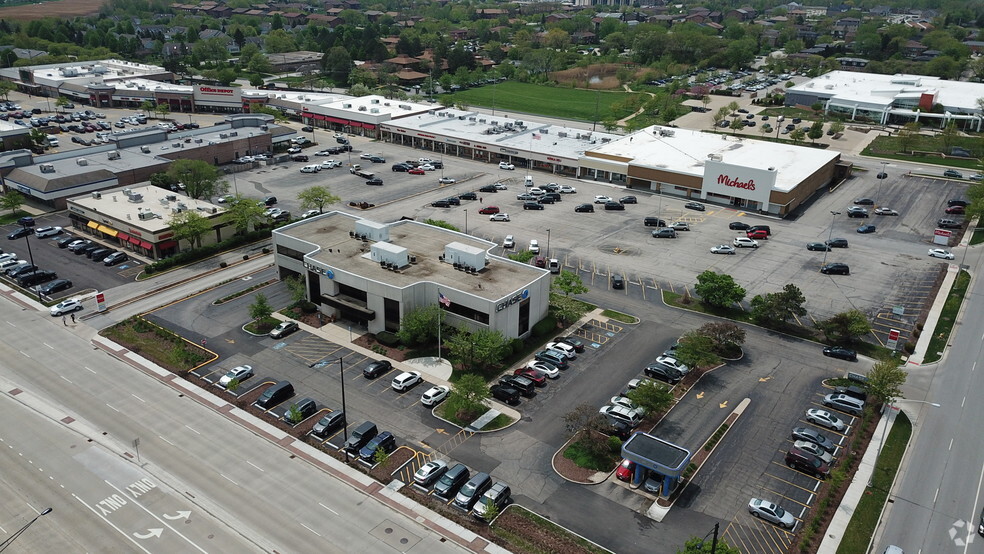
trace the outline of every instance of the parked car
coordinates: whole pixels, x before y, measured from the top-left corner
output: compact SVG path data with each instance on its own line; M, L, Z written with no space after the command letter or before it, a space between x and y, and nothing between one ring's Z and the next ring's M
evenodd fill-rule
M856 205L868 205L873 206L875 202L874 201L873 199L869 198L857 198L859 199L855 199L853 203Z
M594 212L594 206L591 204L580 204L575 207L574 211L577 213L579 212L592 213Z
M367 365L363 370L364 377L368 379L374 379L388 372L392 369L392 365L390 361L386 360L376 360Z
M34 234L39 238L43 238L51 236L55 236L61 234L63 231L62 227L52 226L42 227L35 229Z
M825 244L832 248L848 248L849 244L847 239L843 238L834 238L826 241L825 240Z
M812 242L807 244L807 250L812 251L828 251L831 249L829 245L819 242Z
M850 269L848 265L843 263L828 263L820 268L820 272L824 274L831 274L850 275Z
M628 482L631 480L635 471L635 462L625 459L622 460L616 471L616 478L621 481Z
M543 350L534 355L535 359L546 362L555 366L560 370L564 370L568 369L569 365L566 359L558 353L548 350Z
M514 170L515 166L512 164L504 161L499 163L499 169L508 170Z
M677 221L672 223L669 227L676 231L690 231L689 223L684 221Z
M526 378L533 382L538 387L546 386L547 375L537 370L524 366L514 370L514 376L521 376Z
M104 257L102 261L104 265L109 266L113 266L129 259L128 254L124 252L114 252Z
M623 203L612 201L604 203L604 210L615 210L624 211L625 207Z
M737 237L733 239L733 246L740 248L758 248L759 244L756 240L746 237Z
M735 248L730 245L722 244L712 247L710 250L711 253L718 254L723 254L734 255L736 252Z
M791 530L796 526L796 520L794 516L776 504L757 498L752 498L748 505L748 510L751 515L757 518L763 519L784 528Z
M440 460L432 460L420 467L414 474L414 481L416 485L426 488L430 487L434 483L444 475L448 468L447 462Z
M298 324L293 321L285 321L277 325L274 329L270 331L269 336L272 338L282 338L298 330L299 328Z
M705 207L702 203L696 202L687 202L684 206L684 208L699 211L705 211Z
M745 223L741 222L730 222L729 225L729 229L734 230L748 230L751 226Z
M447 398L450 392L450 387L442 385L438 385L430 388L421 396L421 404L425 406L434 406Z
M865 208L857 206L853 206L847 210L847 214L849 218L868 218L869 216L868 210Z
M793 447L801 451L811 454L819 459L829 467L833 465L833 454L816 443L805 440L797 440L793 442Z
M651 216L644 218L644 225L648 227L650 226L661 227L667 227L666 221L660 218Z
M605 405L598 412L611 419L621 421L635 427L642 421L644 414L640 408L631 409L621 405Z
M518 405L520 402L520 394L518 390L509 386L500 384L490 386L490 393L492 397L509 405Z
M33 229L26 227L21 227L8 234L7 237L10 240L14 240L22 238L33 234Z
M82 299L77 298L73 298L61 302L50 308L50 314L53 316L57 316L75 312L83 309Z
M311 433L315 436L322 438L326 438L334 429L339 428L345 425L345 415L343 411L339 410L335 410L330 412L322 417L313 427Z
M523 203L523 210L543 210L544 208L543 204L535 201L527 201Z
M817 409L808 409L806 412L806 420L811 423L839 432L843 432L848 425L842 420L828 411Z
M853 415L859 415L864 411L865 401L844 394L836 393L825 395L822 401L823 405L829 408L833 408Z
M934 249L930 249L928 253L929 256L939 258L951 260L955 258L954 254L950 251L943 249L938 248Z
M564 342L571 345L577 353L583 353L585 349L584 341L575 336L566 336L562 337L555 337L553 342Z
M312 398L304 398L296 402L292 403L284 413L281 420L289 425L295 426L305 420L313 416L317 411L317 404Z
M38 291L43 295L48 296L72 288L73 282L67 279L57 279L39 287Z
M613 289L618 290L624 289L624 279L621 274L611 274L611 285Z
M496 206L488 206L481 208L478 212L479 214L488 215L496 214L500 212L500 209Z
M218 385L224 388L228 387L229 383L235 380L240 383L244 381L248 378L254 375L252 366L248 365L242 365L233 368L220 378L218 382Z
M818 446L828 452L832 452L836 449L836 445L827 437L821 433L813 429L806 427L797 427L792 429L791 436L795 441L808 441Z
M435 496L447 500L455 496L458 491L470 478L470 473L466 466L459 462L443 473L436 483L433 491Z
M857 233L864 234L870 234L876 232L876 226L874 225L867 224L861 226L857 228Z
M762 230L750 230L746 232L747 238L754 239L763 240L768 239L768 233Z
M377 451L381 451L389 453L396 449L396 443L395 438L391 432L385 431L378 434L374 437L360 449L359 454L360 458L365 461L370 461L374 462Z
M955 170L949 169L944 171L943 175L945 177L955 178L959 178L963 179L963 174Z
M942 218L937 221L937 226L944 229L959 229L963 226L961 223L955 220L946 218Z
M677 238L675 229L667 227L658 229L651 231L651 236L654 238Z
M676 384L683 378L683 374L677 369L661 364L651 364L644 368L644 373L646 376L661 380L671 384Z
M483 493L480 499L474 504L473 515L481 519L488 519L488 515L492 513L499 514L511 501L511 489L505 482L497 481Z
M900 214L896 210L886 207L879 207L874 210L875 215L892 216L897 216Z
M625 196L620 198L618 202L622 204L637 204L637 197L633 196Z
M560 372L556 365L543 361L534 359L534 360L529 361L525 367L528 369L536 371L544 375L550 379L555 379L559 377Z
M822 351L824 356L842 359L848 361L857 361L857 352L853 350L839 346L827 346L829 347L824 347Z
M811 475L817 478L822 479L826 478L829 474L830 469L829 465L825 463L817 456L809 452L799 449L794 446L789 449L784 458L785 463L789 467Z

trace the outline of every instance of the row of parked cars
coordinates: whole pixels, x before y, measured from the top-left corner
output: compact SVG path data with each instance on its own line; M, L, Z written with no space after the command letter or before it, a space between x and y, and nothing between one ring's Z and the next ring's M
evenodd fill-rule
M506 482L494 480L488 473L478 472L473 475L464 464L458 463L449 468L447 462L440 460L432 460L420 467L414 474L414 484L417 488L453 505L457 508L484 520L489 520L491 515L500 513L511 501L511 489Z
M514 370L512 374L502 378L495 384L490 387L490 393L493 398L514 406L519 404L521 396L531 398L536 395L535 388L546 386L548 379L557 379L561 371L567 370L570 366L569 362L575 360L578 354L584 352L584 342L573 336L558 337L546 344L544 350L538 352L533 358L524 365Z

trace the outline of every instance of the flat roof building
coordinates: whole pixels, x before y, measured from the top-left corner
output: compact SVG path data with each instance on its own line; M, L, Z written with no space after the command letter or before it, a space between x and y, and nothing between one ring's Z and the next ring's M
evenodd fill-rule
M791 106L810 106L818 102L822 104L825 112L844 115L852 120L872 121L881 124L903 124L914 121L921 122L942 128L955 121L959 128L981 131L983 113L977 99L984 97L984 83L946 80L930 76L901 74L886 75L845 71L832 71L786 90L785 104Z
M652 126L585 152L580 161L581 178L600 179L623 183L631 188L694 199L708 200L776 215L785 215L820 188L835 179L835 168L840 158L840 153L820 149L670 127Z
M510 338L526 337L536 323L547 315L550 281L548 271L489 253L495 243L457 232L410 220L380 223L337 210L274 229L273 236L275 261L282 277L297 275L305 279L309 298L326 315L358 322L367 326L369 332L398 331L403 316L417 308L439 304L446 312L446 321L475 330L497 330Z

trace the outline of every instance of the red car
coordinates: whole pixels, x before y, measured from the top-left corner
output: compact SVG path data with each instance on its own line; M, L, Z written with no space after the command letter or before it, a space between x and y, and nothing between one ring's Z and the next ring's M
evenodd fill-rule
M426 174L425 170L424 170L420 168L414 168L409 170L408 169L407 173L415 175L424 175Z
M487 215L496 214L500 212L499 208L495 206L488 206L479 210L479 214Z
M527 367L522 367L514 370L514 375L523 376L532 380L537 387L542 387L546 385L547 377L543 373L538 370Z
M632 478L635 471L635 462L630 461L624 458L622 462L616 471L616 478L622 481L629 482Z
M748 238L755 239L768 239L768 232L763 230L757 230L753 231L748 231L746 234Z
M950 214L965 214L965 206L955 205L949 207L945 209L945 213Z
M546 267L546 263L547 261L545 257L541 256L537 256L534 260L534 265L539 268L544 268Z

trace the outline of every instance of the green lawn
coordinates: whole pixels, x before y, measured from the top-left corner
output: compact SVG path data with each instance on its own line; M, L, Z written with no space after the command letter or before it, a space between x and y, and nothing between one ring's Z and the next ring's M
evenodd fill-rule
M858 504L837 550L837 554L861 554L867 551L870 538L874 533L883 507L887 499L888 492L903 457L912 428L910 421L901 410L897 416L891 431L878 457L877 464L872 477L872 486L868 488Z
M945 302L931 339L922 363L931 363L939 360L948 340L970 282L970 275L965 271L960 271Z
M597 107L597 121L613 116L617 119L630 115L634 110L616 106L631 98L640 95L626 92L600 92L566 88L562 88L506 81L493 86L486 86L465 90L451 95L455 102L473 106L492 107L494 98L494 108L507 113L511 111L587 121L594 121Z

